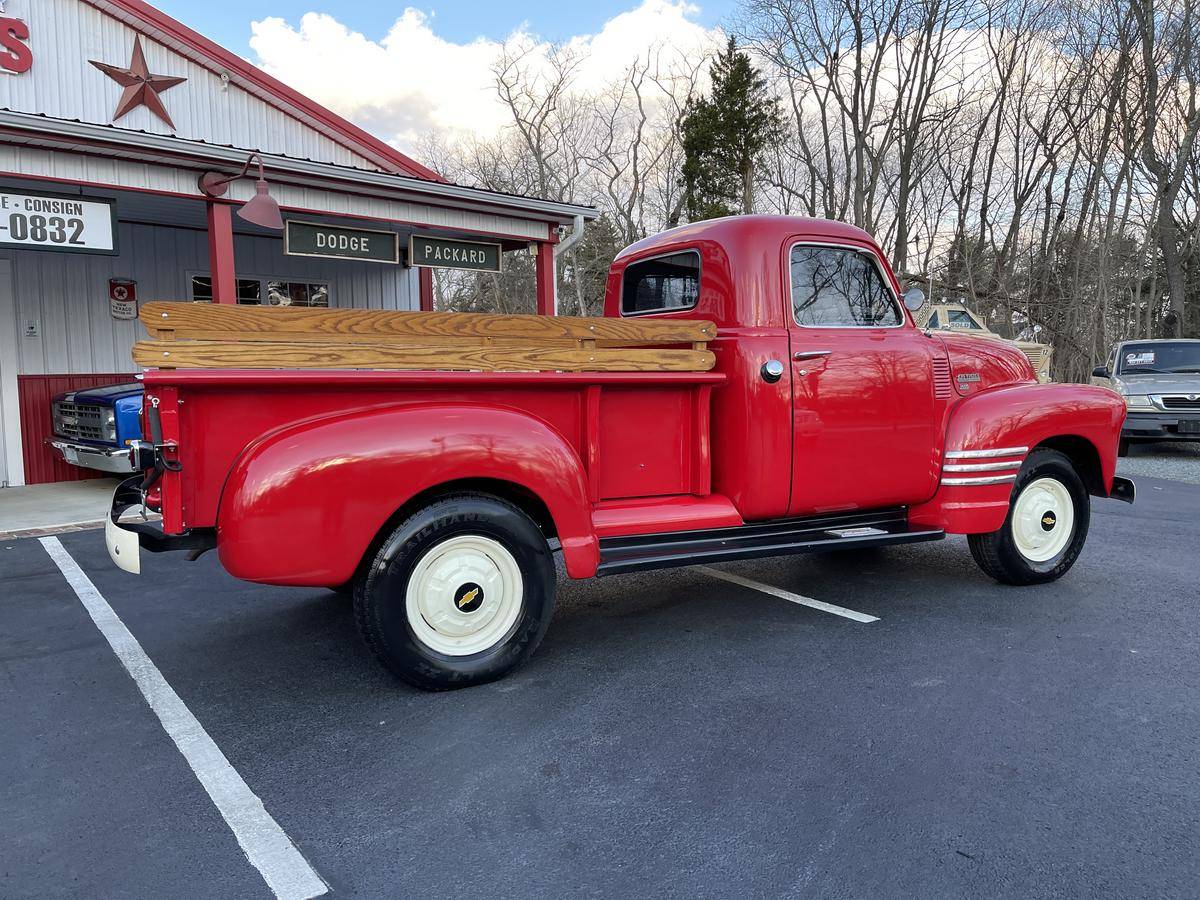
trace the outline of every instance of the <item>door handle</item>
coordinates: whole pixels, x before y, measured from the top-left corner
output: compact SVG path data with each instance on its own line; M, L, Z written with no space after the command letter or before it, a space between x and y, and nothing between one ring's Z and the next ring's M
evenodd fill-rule
M765 383L772 384L779 382L785 370L783 365L779 360L772 359L765 362L761 367L760 374Z
M793 353L792 358L795 361L800 361L817 359L830 356L832 351L830 350L812 350L808 351L797 351Z

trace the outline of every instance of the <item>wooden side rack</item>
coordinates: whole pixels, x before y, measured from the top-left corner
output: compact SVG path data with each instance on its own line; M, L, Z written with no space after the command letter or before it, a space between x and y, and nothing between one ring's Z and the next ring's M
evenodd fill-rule
M279 368L519 371L709 371L716 361L707 344L716 337L716 326L709 321L457 313L263 307L152 301L141 308L140 319L152 339L134 344L133 360L141 366L161 368Z

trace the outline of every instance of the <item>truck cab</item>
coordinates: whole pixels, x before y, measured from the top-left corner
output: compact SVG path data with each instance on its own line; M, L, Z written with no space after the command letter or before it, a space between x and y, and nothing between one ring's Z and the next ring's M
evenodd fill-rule
M1091 421L1063 422L1064 411L1079 404L1081 388L1040 385L1027 356L1002 341L919 328L881 249L865 231L843 223L793 217L745 216L686 225L636 243L617 256L607 283L605 316L700 317L717 323L717 370L727 374L727 384L714 392L713 418L720 436L713 453L713 488L731 498L746 520L904 505L914 519L963 533L994 530L1007 512L1009 491L1025 455L1044 440L1062 437L1078 451L1078 463L1095 485L1112 478L1115 446L1112 431L1119 409L1110 393L1090 395L1099 411ZM1020 451L981 462L962 462L1007 449ZM985 424L971 413L984 405L994 420Z

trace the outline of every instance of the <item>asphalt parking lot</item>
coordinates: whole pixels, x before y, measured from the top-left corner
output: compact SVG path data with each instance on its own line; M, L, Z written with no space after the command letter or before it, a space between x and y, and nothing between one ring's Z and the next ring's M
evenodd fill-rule
M1118 461L1118 472L1129 477L1149 476L1200 484L1200 443L1184 442L1155 442L1151 443L1135 443L1130 447L1128 456Z
M111 567L99 531L58 537L196 720L333 896L448 897L986 896L1194 897L1200 880L1200 639L1197 539L1200 485L1140 477L1136 506L1097 500L1090 540L1076 568L1060 583L1030 590L998 587L974 567L963 539L858 554L769 560L721 567L722 571L879 618L862 623L690 570L576 583L562 580L555 619L538 655L507 681L449 694L420 694L386 676L358 640L347 604L326 591L256 587L226 577L211 554L190 565L178 555L148 558L139 579ZM0 897L272 897L265 882L41 541L0 543L0 786Z

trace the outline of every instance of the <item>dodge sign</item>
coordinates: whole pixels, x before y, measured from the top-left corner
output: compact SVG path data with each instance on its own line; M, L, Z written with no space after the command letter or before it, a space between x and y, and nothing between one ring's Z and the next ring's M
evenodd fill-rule
M410 265L417 266L466 269L497 272L501 271L501 245L496 243L482 243L414 235L410 243Z
M394 232L341 227L309 222L290 220L286 222L285 243L285 254L294 256L327 257L393 264L400 263L399 236Z
M115 202L111 200L62 195L0 191L0 247L117 255Z

